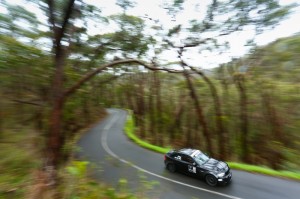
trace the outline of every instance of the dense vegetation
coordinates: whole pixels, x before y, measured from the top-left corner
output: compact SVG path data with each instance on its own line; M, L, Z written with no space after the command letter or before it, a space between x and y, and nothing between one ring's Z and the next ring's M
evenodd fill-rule
M299 61L290 58L300 53L296 47L300 39L299 35L288 38L282 39L267 46L255 49L252 55L236 60L214 69L206 76L214 86L216 93L213 95L209 84L195 72L191 71L192 83L204 114L203 117L208 126L210 133L208 134L213 143L213 155L222 158L226 152L226 160L243 161L243 150L247 151L247 163L263 165L276 169L299 170L299 162L297 158L299 154L299 137L298 133L299 125L299 102L300 98L299 91ZM103 96L103 100L110 99L106 103L110 106L116 105L133 110L138 135L151 143L162 146L183 147L196 147L209 151L206 139L198 119L193 97L187 82L182 75L165 73L151 72L128 75L120 78L112 84L99 89L103 91L107 90L107 94ZM216 117L220 117L225 131L225 139L220 142ZM214 95L218 96L221 115L217 115ZM109 97L111 90L116 90L115 95ZM280 52L280 48L288 49Z
M0 5L5 11L0 17L0 153L11 155L0 160L0 169L7 171L0 180L1 185L0 196L5 197L23 198L27 193L32 198L39 198L56 184L59 188L54 191L56 198L63 197L84 196L69 187L64 187L63 179L82 177L82 181L78 180L79 186L95 191L95 187L84 187L84 183L95 185L82 175L72 177L72 171L85 167L81 165L70 165L73 141L80 131L105 116L105 107L115 106L133 110L135 122L138 128L138 135L143 139L160 146L181 147L187 146L200 148L221 159L263 165L278 169L299 170L299 157L300 140L297 130L300 126L299 119L299 63L299 36L283 39L264 47L255 48L247 57L235 60L210 71L186 63L185 55L191 53L190 49L198 49L200 57L203 51L212 50L222 52L228 45L215 39L254 26L256 32L260 33L270 26L274 26L288 14L293 6L281 6L274 0L250 2L234 0L228 2L210 1L204 13L205 17L191 20L188 25L177 23L176 16L184 10L184 1L174 1L163 5L170 18L176 21L171 28L149 16L143 18L127 14L135 4L127 0L118 0L117 4L123 12L110 16L103 16L99 8L78 0L60 1L47 0L43 1L27 0L25 6L15 5L1 0ZM165 60L162 53L172 50L178 54L178 60ZM98 34L90 34L89 29L96 24L102 31ZM115 197L116 192L104 190L103 194L108 197ZM71 175L65 177L60 171L65 169L67 164ZM177 39L181 33L182 44L178 45ZM111 30L106 29L110 25L115 28ZM248 13L256 13L254 17Z

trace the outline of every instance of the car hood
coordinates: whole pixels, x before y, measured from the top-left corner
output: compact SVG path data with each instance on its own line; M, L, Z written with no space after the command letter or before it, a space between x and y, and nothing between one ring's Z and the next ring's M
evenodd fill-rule
M228 165L224 162L216 160L216 159L211 158L201 166L208 170L211 170L219 172L226 172L228 169Z

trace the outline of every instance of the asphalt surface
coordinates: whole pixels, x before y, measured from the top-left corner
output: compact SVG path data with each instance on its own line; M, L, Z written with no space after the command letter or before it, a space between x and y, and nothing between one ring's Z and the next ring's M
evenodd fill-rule
M135 144L126 137L123 130L127 115L125 111L117 109L108 109L109 115L105 120L91 128L79 141L78 145L81 149L78 154L80 158L91 162L93 167L91 176L99 181L103 181L119 190L125 187L119 181L126 178L127 183L126 188L131 191L141 196L145 195L150 198L173 199L197 199L223 199L227 198L236 199L300 199L300 183L295 181L282 179L240 171L232 170L233 176L231 184L224 186L210 187L203 181L196 179L177 173L170 173L165 169L163 161L163 154L153 152L140 147Z

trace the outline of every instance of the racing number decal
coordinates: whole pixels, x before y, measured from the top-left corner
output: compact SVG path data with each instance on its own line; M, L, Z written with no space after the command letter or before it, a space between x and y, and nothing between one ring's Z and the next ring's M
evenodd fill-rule
M175 157L176 158L174 159L181 160L181 155L180 157L179 155Z
M188 171L192 173L196 173L196 167L194 167L190 165L188 165Z

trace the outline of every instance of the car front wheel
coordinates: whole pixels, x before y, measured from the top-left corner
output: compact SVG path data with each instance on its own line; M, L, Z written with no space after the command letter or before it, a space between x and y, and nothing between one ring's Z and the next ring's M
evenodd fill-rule
M170 172L174 173L176 170L176 168L174 164L173 163L169 163L167 166L167 168Z
M216 186L218 181L216 177L212 175L207 175L205 178L207 184L211 186Z

